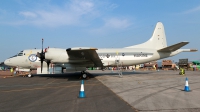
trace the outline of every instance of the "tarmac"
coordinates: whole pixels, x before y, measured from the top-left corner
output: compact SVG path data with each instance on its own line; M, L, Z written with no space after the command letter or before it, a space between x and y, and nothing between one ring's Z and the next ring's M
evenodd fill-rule
M95 78L91 76L90 80L84 80L84 86L85 90L86 98L78 98L81 85L81 79L79 79L79 73L70 73L62 75L57 74L55 75L43 75L35 76L31 78L18 76L16 77L0 77L0 112L66 112L64 111L71 112L135 112L133 108L123 100L120 98L108 88Z
M109 73L101 73L97 73L94 71L92 71L92 74L96 75L99 77L95 77L99 80L116 94L129 104L137 110L135 111L146 112L200 112L200 71L186 71L186 75L178 75L179 71L139 71L134 72L134 71L125 72L123 73L123 77L120 77L111 72ZM186 76L188 79L190 91L191 92L185 92L184 89Z
M75 112L132 112L136 111L141 112L200 112L200 71L186 71L186 76L178 75L179 71L123 71L123 77L119 77L116 71L112 71L108 70L104 71L98 70L90 70L90 79L84 81L84 86L85 90L86 98L78 98L80 88L80 84L79 73L69 73L62 75L57 74L55 75L36 75L32 78L22 77L0 77L0 108L0 112L4 112L11 111L20 112L24 111L29 112L37 111L38 112L42 111L54 112L52 111L61 112L59 111ZM185 92L184 90L186 77L188 78L189 85L191 92ZM0 76L3 74L0 71Z

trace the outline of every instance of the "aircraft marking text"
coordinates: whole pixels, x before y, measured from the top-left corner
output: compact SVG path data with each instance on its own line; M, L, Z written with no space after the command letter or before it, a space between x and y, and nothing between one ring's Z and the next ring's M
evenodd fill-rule
M134 57L148 57L148 55L146 54L134 54Z

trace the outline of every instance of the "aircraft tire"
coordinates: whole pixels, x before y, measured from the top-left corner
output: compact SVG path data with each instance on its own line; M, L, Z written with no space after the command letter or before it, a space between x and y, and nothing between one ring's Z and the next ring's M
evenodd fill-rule
M82 73L82 78L85 79L87 78L87 74L86 73Z
M33 76L30 74L28 74L28 77L31 78Z

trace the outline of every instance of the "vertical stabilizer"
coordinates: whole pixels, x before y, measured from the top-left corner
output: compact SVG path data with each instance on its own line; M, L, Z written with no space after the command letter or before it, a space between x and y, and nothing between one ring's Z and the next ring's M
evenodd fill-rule
M147 41L141 44L136 45L127 47L125 48L148 48L157 49L161 49L167 47L167 45L165 33L164 27L162 23L160 22L159 21L156 25L155 29L151 38Z

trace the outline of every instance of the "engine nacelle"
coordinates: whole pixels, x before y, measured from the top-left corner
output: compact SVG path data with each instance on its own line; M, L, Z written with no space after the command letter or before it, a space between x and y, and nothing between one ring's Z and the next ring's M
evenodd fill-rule
M54 48L50 48L46 51L45 55L45 59L50 60L52 61L50 62L61 63L65 63L69 61L68 59L68 55L67 54L66 49Z

